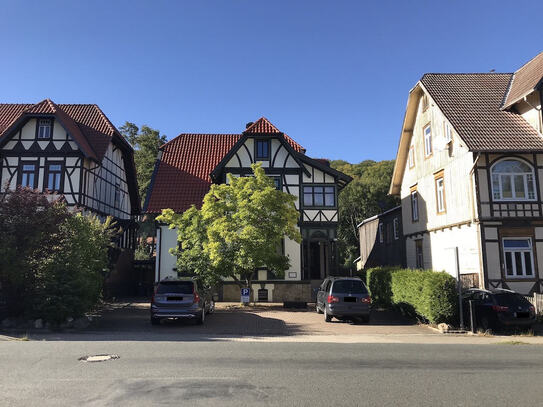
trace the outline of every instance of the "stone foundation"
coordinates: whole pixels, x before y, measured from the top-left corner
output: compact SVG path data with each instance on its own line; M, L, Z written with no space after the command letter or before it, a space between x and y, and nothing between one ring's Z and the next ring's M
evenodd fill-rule
M261 291L260 296L260 301L273 302L314 302L312 286L310 281L295 281L273 280L271 281L261 281L253 282L251 293L251 302L255 298L259 303L259 290L267 290L267 300L262 300L266 291ZM240 301L240 290L239 285L227 282L223 284L219 292L219 297L221 301L236 302Z

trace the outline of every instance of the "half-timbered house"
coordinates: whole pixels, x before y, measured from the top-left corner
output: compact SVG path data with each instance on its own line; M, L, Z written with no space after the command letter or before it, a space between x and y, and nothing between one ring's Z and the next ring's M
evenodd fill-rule
M5 194L19 186L28 187L62 197L69 207L78 208L87 213L93 213L103 219L110 215L124 231L118 242L120 248L135 248L135 216L140 213L140 207L132 148L96 104L57 104L48 99L35 104L0 104L0 193Z
M309 301L311 297L311 281L321 281L324 277L336 273L338 265L337 252L338 193L351 179L346 175L331 168L327 160L314 159L307 156L303 147L278 129L264 118L248 125L242 134L182 134L162 146L144 208L146 213L160 213L162 209L170 208L181 214L192 205L201 206L203 198L212 183L225 183L227 173L237 176L248 176L252 174L251 163L261 163L267 174L273 178L277 187L297 197L296 206L300 212L299 227L303 239L301 244L285 238L282 251L290 258L290 268L286 271L284 279L279 280L266 270L256 270L257 278L252 289L261 301ZM156 280L176 275L176 260L168 250L176 245L176 232L163 225L159 225L157 231ZM223 299L239 300L239 290L225 282L223 293Z
M509 288L525 294L543 291L543 153L542 116L543 52L513 73L425 74L410 92L390 192L401 196L403 229L406 239L407 266L444 270L456 276L456 247L459 253L458 262L462 279L468 284L488 288Z

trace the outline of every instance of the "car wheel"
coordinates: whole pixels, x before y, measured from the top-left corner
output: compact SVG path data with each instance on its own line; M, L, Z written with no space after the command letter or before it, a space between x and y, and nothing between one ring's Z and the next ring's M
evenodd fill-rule
M159 318L152 316L151 317L151 324L154 325L160 325L160 320L161 322L160 318Z
M202 309L201 316L196 319L196 324L198 325L202 325L204 323L205 319L205 309L206 308Z
M324 312L324 316L325 322L331 322L332 318L332 316L328 314L326 307L325 305Z
M317 306L315 306L317 314L322 314L323 312L319 307L317 302L316 305Z
M491 325L490 327L490 323L487 317L482 317L480 321L480 328L485 332L490 331Z

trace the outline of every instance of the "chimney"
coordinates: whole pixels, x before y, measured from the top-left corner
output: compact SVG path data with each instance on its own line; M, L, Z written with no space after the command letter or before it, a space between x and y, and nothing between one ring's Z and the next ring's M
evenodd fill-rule
M253 122L250 122L246 123L246 129L253 125L255 123Z

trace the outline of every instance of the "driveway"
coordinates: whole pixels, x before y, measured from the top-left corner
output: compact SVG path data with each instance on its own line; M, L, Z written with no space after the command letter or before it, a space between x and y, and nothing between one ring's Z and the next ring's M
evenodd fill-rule
M405 318L401 315L387 310L373 310L369 324L355 324L348 322L334 320L330 323L326 323L323 316L315 312L313 306L306 309L285 309L279 304L268 304L245 307L241 307L235 303L218 303L214 313L207 316L204 325L200 326L189 320L164 320L160 326L151 326L149 319L149 304L142 302L114 303L102 313L101 317L95 319L86 331L107 333L112 332L119 334L143 333L164 334L178 333L185 335L195 334L201 337L208 337L229 335L236 336L260 336L331 335L382 334L430 334L435 332L428 328Z

